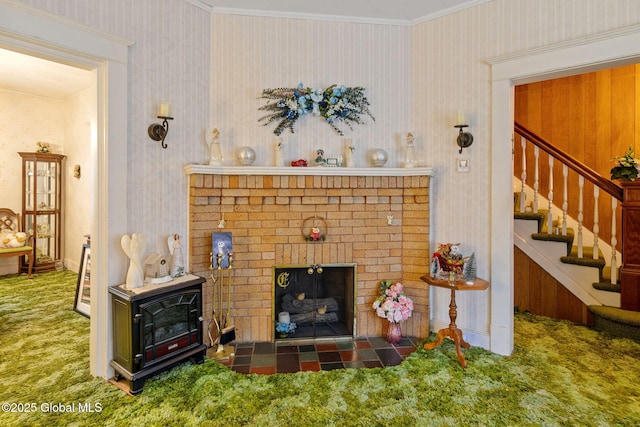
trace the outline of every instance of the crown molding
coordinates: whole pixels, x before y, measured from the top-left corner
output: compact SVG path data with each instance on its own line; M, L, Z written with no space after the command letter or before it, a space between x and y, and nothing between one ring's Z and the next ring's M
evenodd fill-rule
M220 14L261 17L324 21L384 25L409 27L421 23L433 20L467 9L489 2L494 0L476 0L460 5L451 7L437 12L413 19L391 19L357 16L305 13L294 12L239 8L221 7L212 6L201 0L185 0L188 2L212 14Z
M348 16L338 15L326 15L307 13L301 13L278 11L274 11L251 9L230 8L222 7L212 7L212 14L240 15L245 16L279 18L308 20L354 23L399 26L411 26L411 20L393 19L388 19L365 17Z
M470 2L444 9L435 13L429 14L422 17L417 18L411 21L411 24L414 25L430 21L452 14L487 3L494 0L475 0Z
M197 7L210 13L212 13L213 7L199 0L186 0L186 2L191 4Z

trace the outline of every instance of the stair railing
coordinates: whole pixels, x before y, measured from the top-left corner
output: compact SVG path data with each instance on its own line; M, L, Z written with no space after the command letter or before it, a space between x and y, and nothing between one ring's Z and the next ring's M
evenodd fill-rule
M585 179L594 185L594 202L593 223L591 228L593 236L593 259L599 259L599 235L600 229L599 216L599 202L601 190L611 195L611 256L610 260L611 276L611 283L615 284L618 280L617 273L618 262L616 253L617 237L617 203L623 199L623 189L590 168L561 151L542 138L515 121L514 126L515 133L520 136L520 143L522 163L520 198L519 208L520 212L525 212L525 188L529 185L533 190L532 212L538 213L540 184L539 175L539 149L548 154L549 158L548 167L548 193L547 233L553 234L554 166L555 159L562 165L562 203L561 210L562 214L557 223L557 232L567 236L567 222L569 202L568 172L570 168L578 177L577 233L576 238L578 257L583 258L584 252L583 226L584 216L584 199L583 192ZM527 154L529 145L533 145L534 175L532 186L527 184Z

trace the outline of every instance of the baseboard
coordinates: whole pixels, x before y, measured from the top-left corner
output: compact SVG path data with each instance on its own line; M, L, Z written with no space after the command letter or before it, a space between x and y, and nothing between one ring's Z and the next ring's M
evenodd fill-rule
M16 274L19 272L17 258L13 256L12 258L0 259L0 275Z
M464 340L473 346L483 348L490 351L490 335L485 331L474 330L457 325L462 331ZM430 328L432 332L436 332L449 326L450 320L443 320L432 318L430 321Z

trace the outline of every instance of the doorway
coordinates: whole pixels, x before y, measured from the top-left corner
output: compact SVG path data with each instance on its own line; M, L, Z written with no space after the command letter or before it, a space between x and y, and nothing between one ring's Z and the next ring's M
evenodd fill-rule
M640 26L633 26L551 46L505 57L490 59L492 79L491 166L491 230L504 230L507 223L510 228L503 233L491 232L491 260L504 260L504 262L492 262L491 269L492 290L491 297L491 341L490 350L498 354L511 355L514 346L513 315L513 190L512 186L513 168L512 157L514 110L514 86L519 84L536 82L640 62ZM496 165L509 165L506 167L496 167Z
M62 249L61 260L66 268L78 272L85 236L91 234L93 202L90 198L77 196L90 194L94 178L91 173L94 168L91 156L97 140L97 81L96 70L88 70L5 49L0 49L0 62L4 65L0 71L0 106L3 110L2 139L12 142L0 148L3 172L0 176L0 188L15 189L4 193L0 205L20 213L21 199L22 173L19 152L35 152L37 143L44 142L51 145L51 153L66 155L60 172L62 179L61 219L62 231L59 242ZM15 263L4 263L0 268L0 274L14 273ZM79 170L74 174L75 167Z
M92 259L91 331L90 336L90 374L107 379L113 375L113 370L109 365L113 352L110 344L112 332L108 289L109 285L117 284L125 269L124 255L119 250L119 237L127 232L127 173L121 166L127 164L127 79L128 49L132 42L82 26L54 15L16 3L0 3L0 47L26 54L90 70L95 70L97 85L97 102L96 143L91 155L94 178L90 195L94 209L91 213Z

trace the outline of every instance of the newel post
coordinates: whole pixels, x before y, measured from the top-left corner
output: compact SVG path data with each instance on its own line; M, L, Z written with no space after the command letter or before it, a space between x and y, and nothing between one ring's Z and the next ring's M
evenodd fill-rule
M622 182L623 192L622 215L622 252L623 264L620 270L621 298L621 308L627 310L636 311L640 311L640 181L630 181L628 182Z

